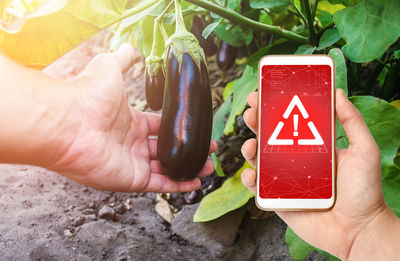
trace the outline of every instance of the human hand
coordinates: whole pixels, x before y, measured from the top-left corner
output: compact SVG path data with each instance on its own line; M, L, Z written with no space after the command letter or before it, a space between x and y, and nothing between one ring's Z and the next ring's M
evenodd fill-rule
M343 126L350 143L347 149L336 149L337 163L337 197L335 205L330 211L322 212L309 212L299 211L295 212L285 211L277 211L278 215L293 229L296 234L312 245L328 252L342 259L358 256L357 251L365 251L365 246L362 245L366 237L374 235L376 230L383 224L390 222L398 223L397 219L385 203L382 192L381 174L380 151L360 113L346 97L343 91L339 89L336 93L336 112L338 119ZM257 127L257 93L253 92L248 97L248 102L251 107L244 114L244 119L247 125L256 133ZM255 167L256 165L257 143L256 139L248 139L242 147L242 155ZM256 170L248 169L242 173L242 183L256 194Z
M123 83L123 77L122 73L130 67L133 60L133 51L131 46L123 45L117 52L98 55L74 81L66 83L70 89L76 91L76 98L70 113L79 118L79 126L74 129L79 129L73 137L65 152L51 168L82 184L99 189L118 191L137 192L179 192L197 190L200 185L199 177L211 174L214 168L212 161L208 160L199 176L190 181L174 181L163 174L160 163L157 158L157 139L148 136L157 136L160 123L160 114L139 112L128 106L127 95ZM216 150L216 142L212 141L210 147L210 153Z

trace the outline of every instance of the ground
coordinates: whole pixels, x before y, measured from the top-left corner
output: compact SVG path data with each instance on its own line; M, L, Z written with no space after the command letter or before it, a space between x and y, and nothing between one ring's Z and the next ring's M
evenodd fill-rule
M155 210L156 193L116 193L100 191L84 187L57 174L38 167L2 164L0 168L0 250L0 260L189 260L291 260L284 238L286 226L276 215L264 215L263 219L254 220L256 216L250 205L232 214L237 226L228 238L212 238L216 244L211 246L206 234L202 234L203 225L195 226L191 224L192 213L196 206L192 205L201 199L198 195L204 192L180 195L171 195L178 209L182 209L178 219L185 227L167 223ZM94 55L107 50L107 32L103 32L66 55L43 71L57 79L69 79L81 71ZM143 59L138 52L135 64L125 77L130 103L141 109L145 108L143 101L144 94ZM210 66L214 98L214 106L218 106L218 96L223 85L218 70ZM321 255L313 253L307 258L311 260L322 260ZM218 179L213 178L206 184L218 184ZM233 72L230 77L234 77L237 72ZM222 221L220 229L226 224ZM189 229L197 229L201 230L185 231Z

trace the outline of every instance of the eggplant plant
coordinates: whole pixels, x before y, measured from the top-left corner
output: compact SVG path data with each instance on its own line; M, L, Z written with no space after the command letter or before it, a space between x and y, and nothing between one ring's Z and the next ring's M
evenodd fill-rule
M382 181L385 200L391 209L400 217L400 200L397 196L400 192L400 38L400 0L280 0L274 1L252 0L188 0L184 1L160 0L143 0L111 1L107 0L91 1L65 0L55 4L50 0L34 6L27 3L14 10L10 0L1 4L0 51L12 59L31 68L41 69L94 34L106 28L114 33L110 41L110 51L116 50L125 41L137 47L146 58L146 96L149 106L155 110L162 109L162 120L159 141L158 155L166 173L176 179L191 179L206 160L210 138L217 140L223 137L236 135L237 117L243 114L246 107L246 96L257 89L257 63L262 56L270 54L328 54L334 58L336 66L336 87L344 90L349 98L362 114L381 151ZM195 222L203 222L215 219L246 204L254 195L241 184L240 176L242 171L250 166L247 162L234 173L224 173L224 163L214 152L213 157L217 175L225 178L223 185L203 198L194 217ZM207 66L207 57L214 56L217 50L215 43L219 44L221 51L233 47L247 50L246 59L237 65L244 71L242 75L226 85L223 95L224 100L212 117L210 88ZM285 236L293 260L303 259L315 248L302 241L289 228ZM349 144L343 128L337 123L336 136L337 147L346 148ZM231 50L218 58L221 69L226 69L236 61Z

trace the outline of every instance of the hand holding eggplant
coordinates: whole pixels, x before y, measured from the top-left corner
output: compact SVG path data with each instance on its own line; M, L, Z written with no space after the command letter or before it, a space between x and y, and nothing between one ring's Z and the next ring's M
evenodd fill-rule
M211 92L204 52L195 36L186 30L181 13L179 1L175 1L177 13L177 30L170 38L167 44L166 77L162 116L159 133L158 152L158 157L162 166L163 171L171 178L177 180L191 180L200 172L207 160L212 128L212 105Z

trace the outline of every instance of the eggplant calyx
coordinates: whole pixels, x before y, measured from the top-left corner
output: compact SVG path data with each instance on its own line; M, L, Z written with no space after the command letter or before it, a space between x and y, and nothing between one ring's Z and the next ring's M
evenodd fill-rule
M187 31L177 31L169 38L166 44L166 48L168 53L172 51L178 61L179 67L179 73L181 70L182 62L183 58L183 54L186 53L191 56L197 66L201 71L201 64L202 62L207 66L204 50L201 47L197 38L191 33Z
M148 74L149 78L156 76L157 73L159 69L162 69L164 71L163 69L164 61L163 59L157 56L151 55L147 57L145 61L146 66L145 70Z

